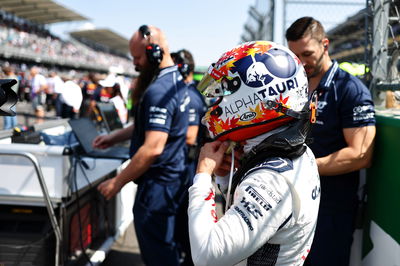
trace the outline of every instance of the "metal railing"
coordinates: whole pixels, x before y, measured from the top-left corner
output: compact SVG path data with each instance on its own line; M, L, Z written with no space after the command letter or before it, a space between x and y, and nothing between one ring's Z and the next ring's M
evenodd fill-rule
M371 14L371 21L370 25L371 37L370 41L371 47L370 55L371 61L371 82L370 86L372 90L382 91L391 90L400 90L400 80L398 68L399 67L400 39L400 0L368 0L368 7Z
M41 168L37 159L32 153L25 152L5 151L0 151L0 156L18 156L26 158L32 163L35 171L37 175L38 179L43 195L44 200L49 217L56 239L55 265L59 265L60 248L62 239L61 231L56 218L53 207L46 184L44 178Z

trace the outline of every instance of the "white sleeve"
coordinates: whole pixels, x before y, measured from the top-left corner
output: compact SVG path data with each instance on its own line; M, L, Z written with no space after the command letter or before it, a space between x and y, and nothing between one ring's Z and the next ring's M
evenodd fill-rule
M211 181L211 177L206 174L197 174L193 185L189 190L189 229L192 257L195 265L233 265L252 255L271 238L292 212L292 201L288 186L284 178L269 170L263 169L252 173L235 189L234 203L221 219L217 220L214 199L215 193Z
M47 81L45 77L42 75L40 75L38 74L39 85L42 86L47 85Z
M75 83L71 81L67 81L66 83L65 81L64 87L62 91L62 97L65 103L70 106L77 110L79 110L80 107L83 99L82 92L79 86Z

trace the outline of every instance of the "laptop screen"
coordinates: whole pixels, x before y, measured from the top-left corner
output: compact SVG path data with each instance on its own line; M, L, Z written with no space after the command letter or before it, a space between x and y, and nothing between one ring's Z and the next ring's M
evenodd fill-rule
M97 103L97 106L104 122L107 131L109 132L113 131L117 129L123 128L123 126L118 114L118 113L113 103Z
M81 118L77 119L70 119L68 122L82 147L86 153L91 153L89 152L93 151L92 143L95 137L99 135L96 128L95 124L88 118Z

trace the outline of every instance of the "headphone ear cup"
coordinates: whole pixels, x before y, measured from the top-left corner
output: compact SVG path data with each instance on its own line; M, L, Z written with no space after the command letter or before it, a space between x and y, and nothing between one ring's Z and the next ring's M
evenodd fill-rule
M146 46L146 55L148 60L150 64L157 65L159 65L161 62L163 58L163 52L160 46L152 43Z
M190 72L189 65L185 63L181 63L183 64L178 64L178 68L180 72L184 79L185 78L189 75Z

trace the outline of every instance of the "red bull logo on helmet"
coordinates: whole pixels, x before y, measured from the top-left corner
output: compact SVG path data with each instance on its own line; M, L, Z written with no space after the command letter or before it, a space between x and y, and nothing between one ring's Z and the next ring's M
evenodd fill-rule
M269 83L272 79L272 77L270 76L265 64L264 64L260 62L255 62L247 69L246 74L246 84L248 84L251 82L261 81L264 84Z
M268 84L276 78L285 79L291 78L296 74L297 64L291 55L284 50L272 48L265 53L251 54L239 60L229 70L233 73L238 73L241 79L249 86L254 88L264 86Z

